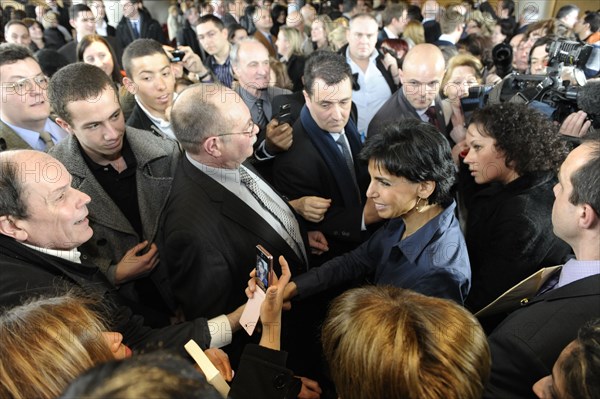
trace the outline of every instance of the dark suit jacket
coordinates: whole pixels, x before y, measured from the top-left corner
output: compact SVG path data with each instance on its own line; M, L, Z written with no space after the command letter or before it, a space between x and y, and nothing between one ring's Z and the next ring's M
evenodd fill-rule
M484 399L527 398L535 399L531 386L541 378L551 373L553 365L560 353L570 342L576 338L578 329L589 320L600 317L600 275L594 275L577 281L546 293L529 301L525 307L514 312L490 335L489 340L492 358L492 371L490 381L485 388Z
M109 24L107 24L107 29L106 27L107 32L107 36L114 37L116 36L116 28Z
M368 128L368 136L376 134L389 123L404 119L421 119L414 108L408 101L404 95L402 88L399 88L379 110L375 115L371 121ZM438 125L441 126L441 133L443 133L452 146L453 142L448 133L442 108L442 100L438 95L435 100L435 106L437 115Z
M328 241L330 249L326 257L328 259L351 250L361 243L365 237L361 233L361 223L366 191L369 183L369 178L366 162L360 161L358 155L362 146L358 137L354 140L350 140L355 172L359 185L359 194L353 186L344 184L340 174L347 170L344 160L337 146L333 140L329 143L332 150L339 158L329 162L325 160L323 153L318 149L310 138L302 119L298 119L293 126L293 132L294 138L292 146L287 151L280 154L273 160L273 179L275 187L284 195L291 199L295 199L305 196L315 196L332 199L332 203L325 216L324 220L316 224L308 223L309 230L318 230L324 233ZM326 135L321 129L310 134ZM335 168L331 168L332 163L337 164Z
M69 63L73 63L77 62L77 48L78 42L74 39L58 49L58 53L64 56ZM121 64L122 52L121 46L116 38L111 36L102 37L110 44L113 49L118 60L119 65Z
M159 22L155 20L147 13L140 9L139 14L141 19L140 38L154 39L162 44L166 43L162 28ZM132 28L127 18L123 16L118 24L116 31L116 35L119 41L120 47L124 50L129 44L135 40Z
M192 165L184 156L177 170L170 195L164 213L162 229L158 243L162 261L166 263L171 280L173 292L187 319L192 319L200 315L212 317L229 312L246 302L245 289L250 271L254 268L256 260L256 245L261 244L277 260L280 255L284 255L290 265L293 274L306 269L304 263L282 237L261 217L235 195L212 178ZM275 261L276 270L279 264Z
M378 37L376 47L378 49L380 48L383 41L389 38L385 30L384 29L380 29L378 35Z
M288 75L293 83L292 92L297 92L303 90L304 86L302 80L303 74L304 76L305 57L303 56L292 55L289 60L285 63L287 69Z
M571 248L563 241L553 234L551 216L554 199L552 188L556 181L553 172L540 172L525 175L506 185L494 184L478 192L472 198L466 198L468 213L466 239L472 270L472 288L465 304L472 311L480 310L510 288L543 267L553 266L564 263L565 259L571 252Z
M134 100L134 105L131 114L127 120L126 124L127 126L142 130L153 132L162 136L163 134L158 127L154 124L143 110L139 106L136 100Z
M109 314L105 315L111 324L111 330L123 333L124 343L136 350L162 347L172 349L184 355L183 345L193 337L202 348L208 347L211 339L206 319L200 319L159 329L151 329L145 326L142 318L132 313L126 301L109 283L99 269L90 263L86 256L81 257L82 264L72 262L28 248L11 238L0 234L0 263L2 267L0 282L0 307L11 307L19 305L28 299L45 295L59 295L69 288L77 287L91 293L104 296Z
M191 27L190 23L186 20L181 28L177 30L176 37L177 43L178 45L189 46L194 52L200 56L202 60L206 59L206 55L198 41L197 36L195 29Z
M425 34L425 39L426 43L433 43L438 39L441 34L441 29L440 25L437 21L433 20L431 20L423 23L424 30Z

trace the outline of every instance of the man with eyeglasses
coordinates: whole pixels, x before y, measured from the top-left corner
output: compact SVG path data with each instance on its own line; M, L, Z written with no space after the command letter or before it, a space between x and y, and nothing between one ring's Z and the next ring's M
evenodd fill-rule
M387 124L404 119L419 119L432 124L447 137L451 144L459 142L465 138L450 138L447 134L446 123L442 109L442 102L439 96L439 88L445 72L445 62L441 50L433 44L418 44L405 55L403 73L401 78L402 86L378 111L369 125L368 136L377 134L379 130Z
M196 28L198 40L203 49L208 55L204 63L209 70L213 74L212 81L219 80L223 85L232 88L233 78L229 53L231 46L228 40L228 31L221 20L213 15L209 14L201 17Z
M16 149L31 149L46 151L67 136L66 132L50 119L50 105L46 97L46 91L48 84L48 78L43 74L39 65L28 48L14 44L1 44L0 49L0 75L1 83L0 92L1 96L0 117L0 151Z
M260 244L273 255L274 265L282 254L288 262L293 275L307 269L307 250L304 235L290 207L251 167L244 163L253 153L258 127L252 120L249 110L237 93L223 86L214 84L194 85L182 92L174 103L171 118L175 135L185 151L185 155L176 172L171 192L164 213L158 243L162 261L166 263L173 293L186 318L191 320L201 314L209 317L228 312L247 300L244 293L249 274L256 262L256 245Z
M133 128L126 127L117 92L109 76L93 65L78 63L65 66L54 75L49 85L48 94L59 125L71 135L52 150L51 155L61 161L72 176L72 186L94 198L88 207L90 224L94 231L93 237L79 248L83 258L95 264L131 303L136 313L142 314L151 325L159 327L169 324L174 309L166 281L159 266L159 255L155 241L160 215L171 187L173 173L180 156L178 145L172 140Z

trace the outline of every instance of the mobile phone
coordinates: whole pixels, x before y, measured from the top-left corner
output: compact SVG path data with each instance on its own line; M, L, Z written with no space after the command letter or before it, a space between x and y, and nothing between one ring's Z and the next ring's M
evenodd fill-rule
M280 125L281 124L286 123L290 123L291 119L291 106L288 102L288 104L283 104L280 106L278 115L276 118Z
M265 292L269 286L270 279L273 269L273 257L265 248L260 245L257 245L256 274L257 285Z
M176 50L171 51L172 57L170 60L172 63L181 62L183 59L185 55L185 52L180 50L174 49Z

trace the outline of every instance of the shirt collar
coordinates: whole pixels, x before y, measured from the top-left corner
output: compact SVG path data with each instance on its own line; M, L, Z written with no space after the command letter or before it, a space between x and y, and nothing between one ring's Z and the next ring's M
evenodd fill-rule
M430 242L436 232L440 230L446 230L450 224L454 215L454 211L457 203L453 202L447 207L441 213L432 219L410 236L404 239L399 241L396 245L402 252L410 262L414 264L425 248ZM400 236L401 237L406 227L403 223L402 230Z
M80 258L81 254L76 248L69 250L63 250L44 248L24 243L22 244L32 249L43 253L61 258L68 261L76 263L81 264Z
M138 105L142 110L154 124L155 124L160 128L168 128L171 126L171 122L165 120L161 118L156 117L149 112L142 103L139 99L139 98L136 94L135 99ZM177 97L177 93L173 92L173 98L172 102L173 104Z
M127 170L135 169L137 166L137 162L134 154L131 148L127 139L126 134L123 137L123 143L121 151L121 155L125 161L127 166ZM92 160L84 150L78 140L77 141L81 154L91 171L95 171L103 169L108 166L99 164Z
M1 121L12 129L25 141L33 148L37 148L37 143L41 137L39 132L20 127L9 123L4 120ZM69 134L61 128L54 122L48 118L45 123L43 130L48 132L51 136L54 142L57 143L67 136Z
M560 275L558 283L556 287L557 288L561 287L581 279L594 275L600 274L600 260L580 261L575 259L571 259L563 265Z

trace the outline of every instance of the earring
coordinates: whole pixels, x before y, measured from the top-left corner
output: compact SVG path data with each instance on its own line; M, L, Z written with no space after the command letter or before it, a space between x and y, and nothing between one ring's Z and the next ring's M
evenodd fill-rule
M428 205L428 201L427 200L422 198L423 197L418 197L417 204L416 202L415 208L417 212L421 213L423 209L423 207ZM420 204L421 200L423 200L426 202L422 205Z

